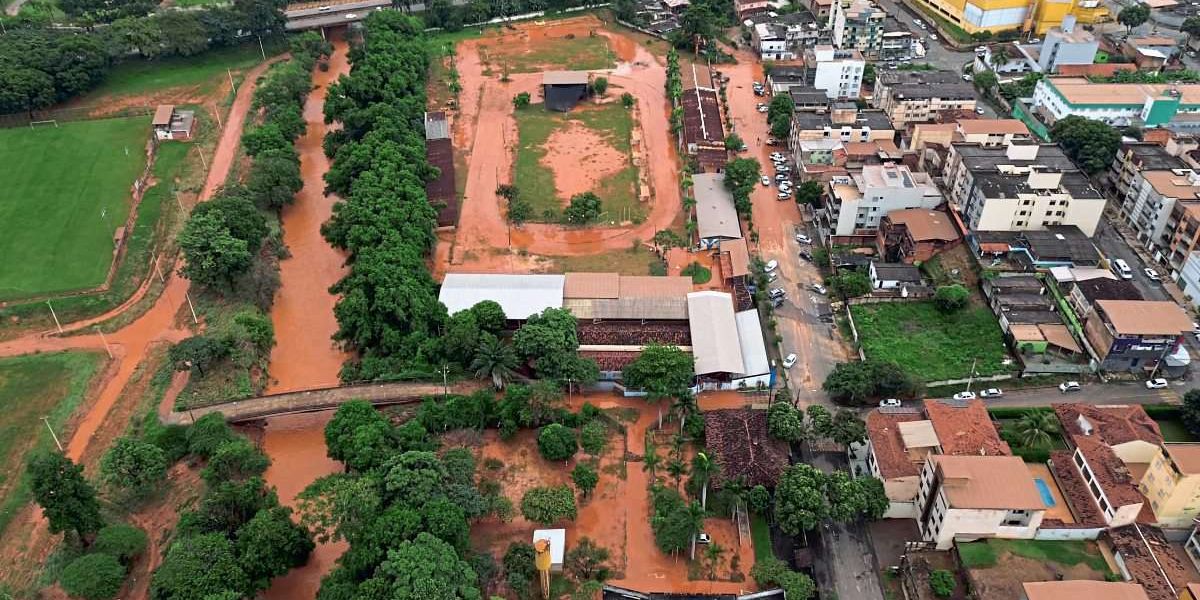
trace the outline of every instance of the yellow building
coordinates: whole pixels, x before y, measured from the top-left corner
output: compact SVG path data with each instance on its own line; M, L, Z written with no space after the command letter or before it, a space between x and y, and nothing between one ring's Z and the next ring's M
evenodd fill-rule
M1040 35L1052 28L1060 26L1067 15L1074 15L1078 23L1095 23L1110 20L1109 11L1100 0L916 0L931 11L969 33L987 32L996 33L1015 29L1031 30Z
M1158 525L1166 527L1189 527L1200 512L1200 443L1167 443L1162 445L1141 479L1139 489L1150 502Z

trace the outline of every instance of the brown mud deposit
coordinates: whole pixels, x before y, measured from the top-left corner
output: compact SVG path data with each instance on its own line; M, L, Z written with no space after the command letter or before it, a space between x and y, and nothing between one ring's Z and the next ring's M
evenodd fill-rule
M327 457L324 436L324 428L333 412L279 416L268 419L262 435L262 448L273 461L264 476L268 484L275 487L281 503L293 507L296 496L318 477L343 471L341 464ZM288 600L314 598L320 586L321 578L333 568L337 559L349 547L343 541L318 545L305 565L275 579L263 597L267 599Z
M602 181L620 172L626 166L627 156L616 149L597 132L576 122L570 122L567 126L553 132L542 147L547 151L540 162L552 171L557 195L565 203L574 195L586 192L597 192Z
M337 298L327 291L346 273L344 253L331 247L321 235L320 226L330 218L338 197L324 195L324 176L330 165L321 145L330 126L324 123L323 109L328 87L342 74L349 72L348 45L340 36L336 36L328 70L313 69L314 88L305 104L306 133L296 142L303 184L293 203L282 210L283 241L292 256L280 262L280 287L276 294L271 314L277 342L271 353L269 370L272 380L266 391L272 393L331 386L339 384L338 372L348 355L338 348L332 338L338 327L333 311Z
M457 65L463 90L460 96L461 111L452 119L456 148L467 154L468 174L462 212L450 251L439 248L437 256L449 259L435 266L435 273L506 270L512 272L527 270L538 262L530 256L570 256L599 254L614 250L627 250L633 240L649 240L656 231L669 227L681 208L678 182L680 165L669 129L669 107L665 93L666 65L624 32L606 30L597 17L588 15L544 24L524 23L515 25L516 33L490 34L458 44ZM570 34L586 35L593 30L606 38L620 62L614 69L596 71L607 75L611 87L619 87L636 97L640 114L639 126L650 161L640 167L646 170L654 198L643 223L625 227L570 228L551 224L527 224L518 229L506 226L504 201L494 194L498 184L511 182L517 134L511 98L520 91L539 96L540 74L510 74L510 82L500 82L501 72L495 64L484 65L480 50L504 47L506 52L527 52L520 46L552 44ZM583 183L559 183L556 171L556 187L583 189Z

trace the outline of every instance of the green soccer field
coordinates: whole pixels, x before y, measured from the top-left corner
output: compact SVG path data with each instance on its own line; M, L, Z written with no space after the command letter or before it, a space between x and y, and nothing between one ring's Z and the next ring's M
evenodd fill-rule
M112 261L114 231L125 224L130 209L132 184L145 167L145 146L150 131L149 116L75 122L0 130L0 236L0 301L91 288L103 283Z

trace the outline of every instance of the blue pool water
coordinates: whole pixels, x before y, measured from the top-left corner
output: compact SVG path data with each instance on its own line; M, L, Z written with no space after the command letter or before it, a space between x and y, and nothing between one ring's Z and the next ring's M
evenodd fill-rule
M1047 483L1042 478L1035 478L1034 480L1040 494L1047 508L1054 507L1056 503Z

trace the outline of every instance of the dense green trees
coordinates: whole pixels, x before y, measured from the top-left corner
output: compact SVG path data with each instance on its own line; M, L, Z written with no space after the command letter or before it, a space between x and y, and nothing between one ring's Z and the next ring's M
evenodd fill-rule
M773 557L757 560L751 570L751 575L761 588L779 587L783 589L787 598L793 598L804 600L813 597L816 593L816 587L812 579L805 574L793 571L782 561Z
M953 313L965 307L969 301L969 292L961 284L952 284L938 287L935 293L934 302L938 309L945 313Z
M805 531L810 530L826 519L845 522L861 519L879 519L890 505L881 483L877 479L870 477L853 478L841 471L825 474L810 465L801 463L792 465L785 470L779 481L775 491L774 515L781 529L791 535L800 535Z
M115 597L122 587L125 576L125 569L115 556L103 553L94 553L85 555L69 563L64 569L60 577L60 583L65 591L72 597L88 600L105 600Z
M1119 147L1121 135L1117 130L1102 121L1094 120L1079 116L1072 115L1056 122L1050 132L1051 139L1061 145L1065 153L1080 169L1089 174L1095 174L1109 168Z
M919 396L923 391L924 385L894 363L869 360L864 362L838 363L822 385L822 388L838 403L851 406L867 405L872 398L893 397L905 398Z
M148 442L131 437L126 436L117 439L101 460L100 473L103 482L125 495L136 498L145 496L165 479L168 465L166 456L162 449Z
M663 552L673 554L686 550L690 545L695 535L699 533L702 527L704 512L699 502L687 502L676 489L655 484L651 490L652 509L651 524L657 546Z
M527 491L522 498L520 505L521 513L527 520L545 525L551 525L565 519L574 520L577 515L577 510L574 495L570 487L564 485L552 487L535 487Z
M578 353L579 344L574 315L567 309L548 308L539 314L530 316L513 337L513 347L521 358L532 364L535 372L540 378L556 381L561 385L585 385L595 381L599 375L598 368L594 360L581 357Z
M750 194L758 183L761 176L761 169L757 160L752 158L736 158L727 163L724 174L724 185L733 195L735 206L739 214L748 217L752 211L752 204L750 198Z
M1127 27L1127 34L1131 33L1133 29L1143 24L1149 19L1150 13L1150 9L1147 5L1141 4L1134 4L1122 8L1117 15L1117 21Z
M789 137L792 120L795 110L795 106L790 96L786 94L774 96L768 106L768 111L767 116L771 135L779 139L785 139Z
M40 506L52 533L71 532L83 540L90 541L92 537L102 526L99 503L95 491L83 476L82 469L61 452L43 451L32 454L27 463L27 476L35 502Z
M572 480L576 486L580 491L581 495L586 498L592 493L599 481L599 475L594 467L588 464L580 463L571 471Z
M601 199L591 192L584 192L572 196L568 205L563 212L563 217L568 224L577 225L586 225L598 220L602 212Z
M559 423L552 423L540 429L537 442L540 454L547 460L556 461L567 461L577 452L577 445L575 432Z

